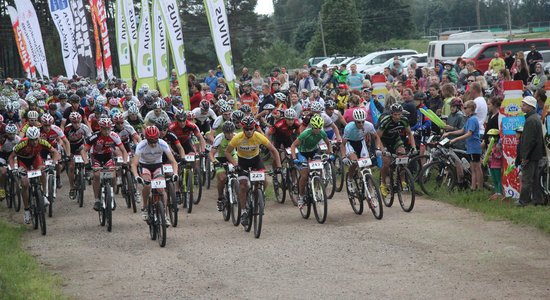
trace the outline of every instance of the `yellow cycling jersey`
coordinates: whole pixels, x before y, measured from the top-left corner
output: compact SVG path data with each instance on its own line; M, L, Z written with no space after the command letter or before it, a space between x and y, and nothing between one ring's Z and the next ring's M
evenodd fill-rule
M258 132L254 132L253 136L251 138L247 138L244 132L240 132L233 137L229 143L231 146L237 150L237 156L246 159L250 159L259 155L259 149L260 145L266 146L270 144L269 140L262 134Z

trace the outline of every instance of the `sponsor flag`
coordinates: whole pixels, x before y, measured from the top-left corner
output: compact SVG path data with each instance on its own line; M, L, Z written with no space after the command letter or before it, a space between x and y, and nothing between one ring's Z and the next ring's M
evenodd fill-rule
M235 86L235 75L233 65L229 30L227 14L223 0L204 0L205 7L218 60L222 67L225 79L231 94L236 99L237 97Z
M373 97L369 102L369 112L371 115L372 120L374 125L376 125L378 122L379 118L381 114L377 108L376 107L375 102Z
M15 2L18 15L18 17L25 41L31 55L32 64L36 67L39 72L41 77L49 77L49 73L46 58L41 31L35 10L30 0L19 0Z
M82 0L69 0L73 14L74 28L75 29L74 34L76 48L77 52L78 62L76 69L76 74L85 77L94 77L95 71L92 49L90 39L88 22L87 21L85 9Z
M135 73L136 71L136 67L137 51L138 33L138 29L134 7L134 0L122 0L123 5L124 9L124 14L125 24L127 25L126 29L128 34L131 53L132 61L132 65Z
M170 87L168 67L168 58L167 56L168 52L165 25L163 20L159 0L153 0L153 21L154 51L155 77L157 85L161 95L166 96L170 95Z
M62 55L67 76L71 77L76 73L76 69L78 65L78 59L74 35L75 29L71 8L68 0L49 0L49 5L48 6L54 23L60 37Z
M172 56L176 69L178 81L185 110L189 110L190 108L187 72L184 54L184 46L182 26L180 18L178 6L176 0L159 0L162 11L162 16L164 20L164 24L166 25L168 39L172 53Z
M388 91L386 87L386 79L384 75L375 75L371 77L373 92L372 90L373 97L379 101L383 106L385 102L385 98L388 93Z
M112 59L109 40L107 24L106 19L106 12L104 2L104 0L91 0L95 3L96 9L92 10L95 12L95 18L98 25L101 41L103 53L103 65L108 79L113 78Z
M8 13L9 13L16 42L23 67L29 78L35 76L35 69L31 62L31 58L27 49L27 45L24 39L23 34L20 27L18 19L18 14L15 8L11 6L7 6Z
M117 41L116 42L119 61L120 77L122 79L127 83L130 88L132 87L132 79L131 58L131 54L127 26L124 16L124 0L116 0L115 18L116 36Z
M97 73L96 78L102 81L106 80L105 79L104 69L103 64L101 46L99 36L99 28L96 16L97 15L96 10L95 0L90 0L90 9L92 17L92 23L94 31L94 37L96 56L95 58L96 62L96 67Z
M151 24L149 0L141 0L141 12L138 38L137 61L136 76L138 80L137 84L137 88L141 88L142 84L147 84L151 88L155 87L153 56L153 40Z

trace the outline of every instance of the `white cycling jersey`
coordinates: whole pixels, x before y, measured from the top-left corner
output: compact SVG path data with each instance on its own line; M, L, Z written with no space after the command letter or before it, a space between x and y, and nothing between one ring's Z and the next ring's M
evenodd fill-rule
M214 111L210 108L206 114L202 114L202 111L200 107L198 107L194 109L193 108L192 112L195 116L195 120L197 120L202 123L203 123L209 118L216 119L217 116L216 115Z
M136 155L139 155L139 164L158 164L162 163L163 153L167 154L172 153L169 146L163 139L159 139L157 144L154 146L150 146L147 140L142 140L136 147Z

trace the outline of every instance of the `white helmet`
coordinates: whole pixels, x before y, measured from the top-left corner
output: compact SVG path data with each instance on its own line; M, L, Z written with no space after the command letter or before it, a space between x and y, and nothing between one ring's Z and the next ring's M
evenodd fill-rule
M98 95L95 101L95 104L99 104L103 106L104 105L107 103L107 99L105 97L100 95L99 97Z
M366 114L364 110L359 108L360 109L356 109L353 111L353 115L354 121L365 121L366 119Z
M322 112L324 109L323 105L319 102L315 101L316 102L311 103L311 107L310 107L312 112Z
M295 110L291 108L286 110L285 109L284 116L287 119L295 119L297 118L297 114Z
M40 129L34 126L32 126L27 129L26 134L27 137L32 140L37 139L39 138L40 134Z
M27 115L27 119L38 119L39 115L40 114L36 111L32 110L33 111L29 111Z

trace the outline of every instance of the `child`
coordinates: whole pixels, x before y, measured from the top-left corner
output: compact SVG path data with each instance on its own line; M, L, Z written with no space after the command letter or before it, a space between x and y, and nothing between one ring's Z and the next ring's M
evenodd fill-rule
M488 164L489 170L492 180L494 187L494 194L490 198L490 200L495 200L503 198L502 191L501 177L502 159L502 148L499 141L499 133L498 129L490 129L487 134L489 136L489 140L494 139L493 145L491 151L485 155L490 155Z
M465 105L464 111L467 118L464 128L459 130L445 133L443 137L450 135L461 135L449 141L450 145L451 144L461 140L466 140L466 153L469 155L471 167L471 174L472 178L471 183L471 190L483 189L483 175L481 167L481 139L479 133L479 124L475 113L476 105L474 101L467 101Z

